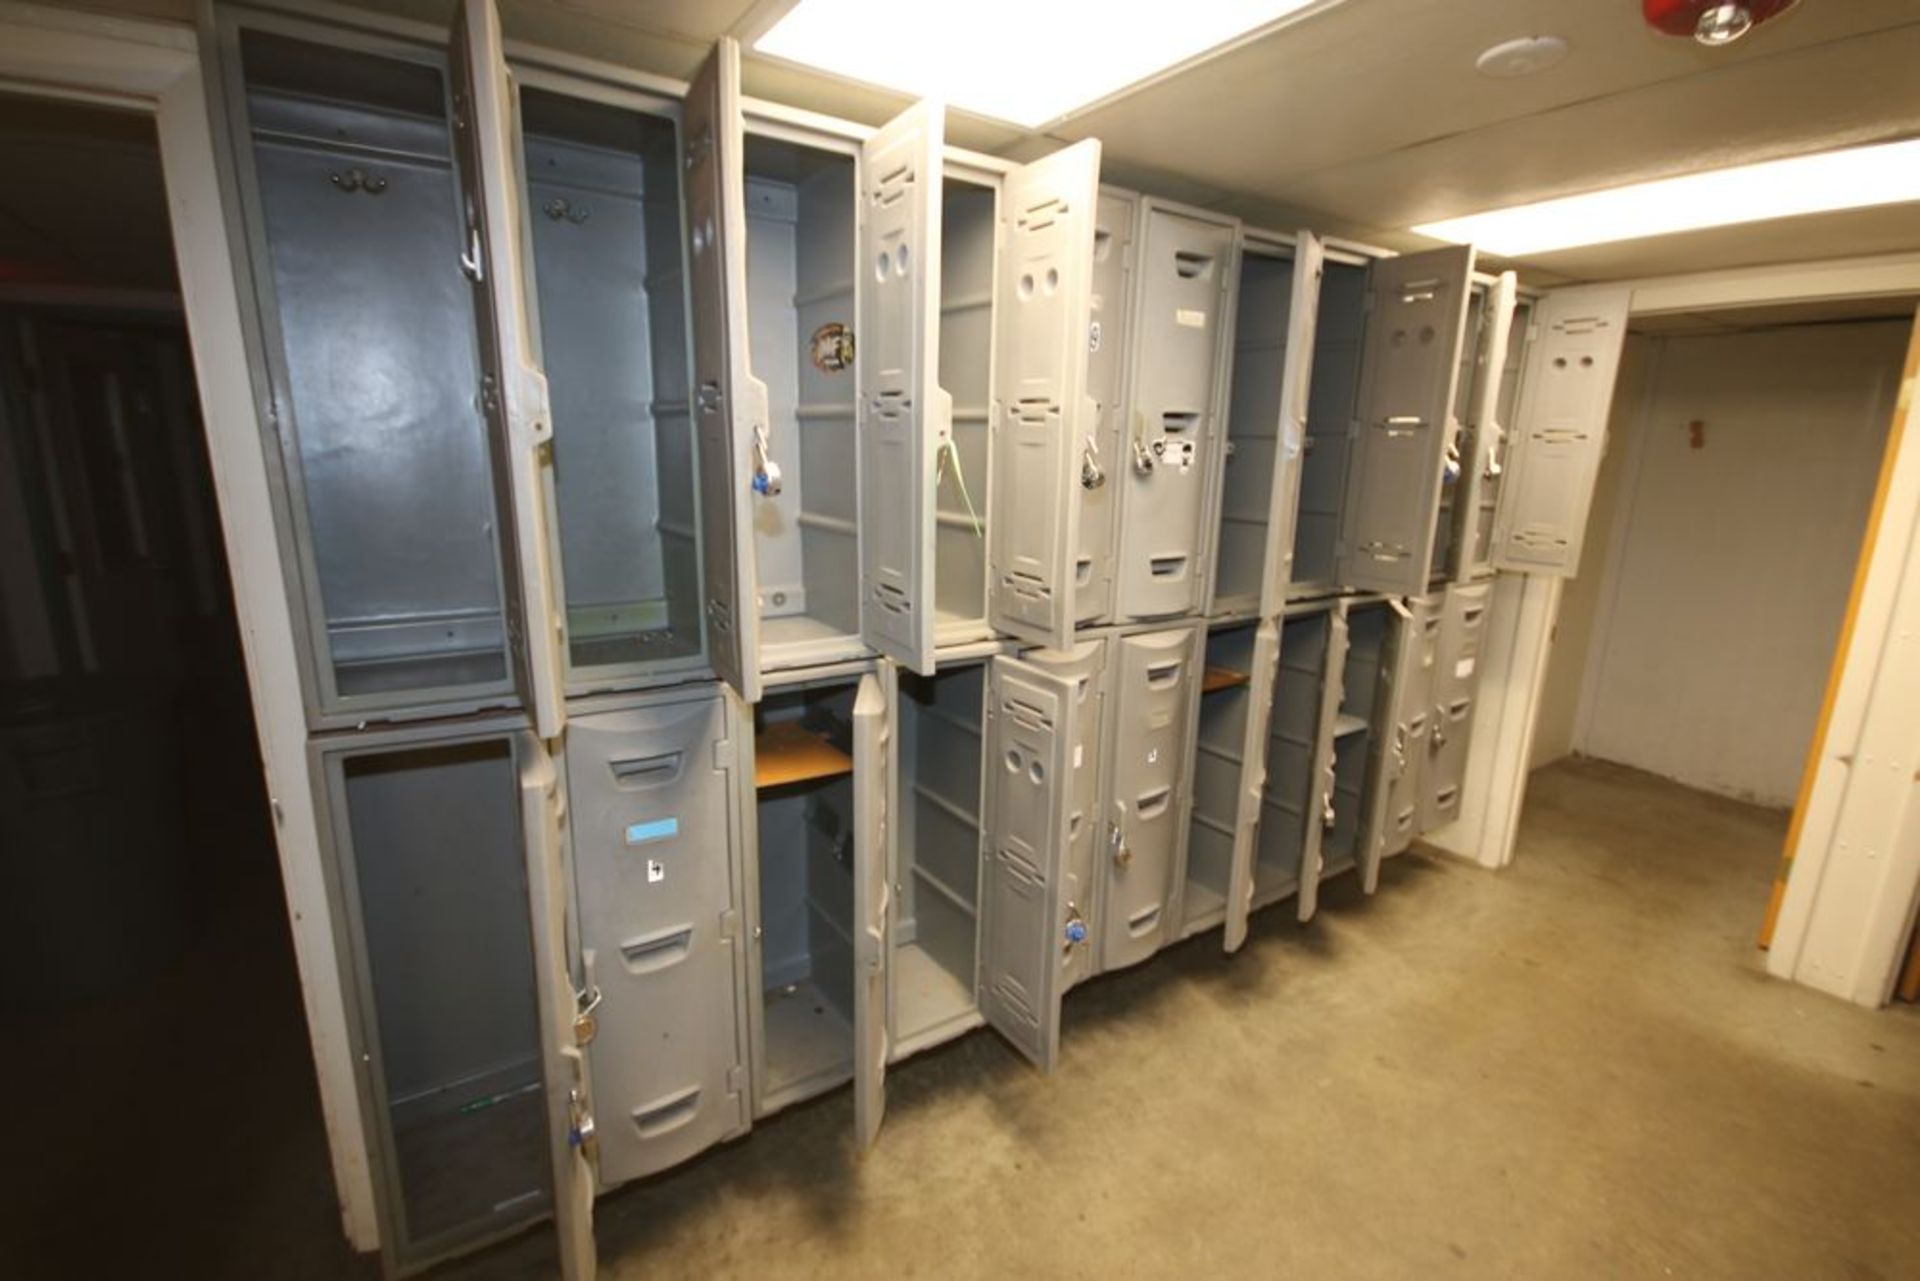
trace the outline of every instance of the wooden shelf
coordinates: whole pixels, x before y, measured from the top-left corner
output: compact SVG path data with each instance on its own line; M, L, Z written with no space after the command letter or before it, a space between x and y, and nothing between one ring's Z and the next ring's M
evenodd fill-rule
M768 725L755 736L756 788L767 788L851 774L853 770L853 759L816 733L805 728L798 721L779 721Z
M1209 664L1205 667L1201 690L1205 694L1248 684L1250 680L1250 674L1226 667Z

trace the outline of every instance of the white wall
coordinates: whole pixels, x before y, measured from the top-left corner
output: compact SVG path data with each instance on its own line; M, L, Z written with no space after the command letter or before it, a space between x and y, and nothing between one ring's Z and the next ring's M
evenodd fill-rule
M1793 803L1824 687L1892 412L1909 326L1905 321L1793 327L1729 334L1635 339L1616 395L1610 448L1581 575L1569 587L1536 737L1536 762L1571 750L1636 766L1705 789L1781 807ZM1704 448L1691 448L1689 422L1704 421Z

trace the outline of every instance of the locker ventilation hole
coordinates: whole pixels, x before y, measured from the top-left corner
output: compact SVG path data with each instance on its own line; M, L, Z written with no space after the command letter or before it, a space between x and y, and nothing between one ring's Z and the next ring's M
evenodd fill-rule
M680 774L684 756L677 752L661 755L614 760L609 762L609 769L616 785L623 790L635 790L662 785L676 780Z
M679 1128L692 1121L699 1111L701 1090L696 1085L657 1103L635 1110L632 1117L636 1129L642 1139L653 1139Z
M1175 269L1180 278L1205 280L1211 276L1215 260L1213 256L1186 251L1175 251Z
M1153 578L1165 580L1177 578L1185 574L1188 558L1183 555L1167 555L1152 557L1149 562L1149 572Z
M690 954L694 928L688 924L661 934L625 941L620 946L620 953L629 972L638 974L658 971L678 963Z
M1152 690L1163 690L1171 688L1177 684L1183 664L1182 660L1175 659L1154 663L1147 668L1146 675L1147 687Z
M1128 928L1131 935L1137 938L1151 932L1157 925L1161 912L1160 905L1156 904L1133 914L1128 920Z
M1169 809L1171 798L1171 788L1161 787L1139 796L1135 804L1136 816L1143 820L1157 819Z

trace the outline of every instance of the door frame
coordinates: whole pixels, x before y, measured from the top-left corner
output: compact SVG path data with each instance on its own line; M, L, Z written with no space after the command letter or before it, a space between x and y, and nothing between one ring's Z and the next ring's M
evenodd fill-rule
M172 238L257 732L266 778L295 955L344 1232L356 1250L372 1251L381 1245L367 1146L360 1113L346 1006L306 763L306 729L295 628L277 542L262 431L256 415L240 307L240 292L218 174L198 37L192 27L0 1L0 88L24 95L135 110L155 121L170 216Z
M1904 691L1884 655L1920 632L1920 591L1900 581L1920 573L1920 434L1899 432L1912 417L1920 371L1911 345L1902 397L1883 464L1876 519L1867 533L1843 635L1833 659L1826 705L1816 732L1762 943L1768 972L1873 1008L1888 1001L1920 897L1920 787L1874 787L1867 771L1853 768L1869 754L1910 763L1920 751L1920 724L1909 712L1920 685L1909 673ZM1460 819L1422 839L1492 869L1512 862L1563 581L1554 576L1502 573L1497 576L1485 646L1478 728L1470 751ZM1920 295L1920 252L1643 278L1580 288L1628 295L1628 318L1752 306Z

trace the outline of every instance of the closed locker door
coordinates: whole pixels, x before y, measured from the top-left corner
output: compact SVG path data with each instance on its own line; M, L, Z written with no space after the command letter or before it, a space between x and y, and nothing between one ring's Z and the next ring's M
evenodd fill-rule
M1075 621L1079 507L1073 496L1081 474L1084 445L1095 424L1098 410L1088 390L1088 353L1100 153L1098 140L1086 140L1005 175L1002 191L993 374L995 416L991 428L988 613L996 631L1060 649L1070 645Z
M1072 776L1068 791L1069 823L1063 894L1067 919L1080 925L1081 943L1064 954L1062 983L1069 988L1096 973L1099 958L1093 943L1100 921L1099 886L1100 868L1107 850L1105 825L1102 821L1105 713L1111 697L1108 671L1113 647L1106 638L1089 638L1064 651L1038 650L1021 655L1023 663L1070 681L1074 690L1074 737L1071 753Z
M1076 682L1006 656L991 660L986 715L986 770L980 1007L984 1018L1026 1057L1048 1072L1058 1059L1061 998L1067 957L1088 945L1084 922L1069 913L1064 873L1072 815L1067 793L1073 766L1077 704Z
M1112 712L1109 725L1107 855L1101 904L1100 968L1107 971L1144 961L1177 934L1177 891L1183 878L1189 819L1189 775L1204 632L1194 627L1117 638L1113 643Z
M1403 852L1420 831L1421 789L1426 773L1432 719L1433 696L1443 593L1408 600L1408 615L1402 619L1389 706L1391 717L1386 746L1389 752L1382 810L1373 838L1371 864L1363 870L1363 884L1369 894L1376 886L1380 861Z
M888 123L861 147L859 261L870 275L858 295L857 413L861 575L859 609L863 637L869 646L923 675L934 671L936 491L941 454L952 442L952 399L938 384L942 184L943 108L924 101Z
M1367 318L1353 457L1349 468L1336 573L1342 586L1411 596L1427 590L1432 565L1446 452L1458 433L1453 411L1461 346L1464 340L1474 258L1472 247L1461 246L1381 260L1370 267Z
M778 492L779 475L768 454L769 406L767 385L752 374L748 341L744 135L740 104L738 44L723 36L688 88L685 117L688 266L692 312L695 434L700 494L700 529L709 657L716 673L750 702L757 702L761 692L759 591L751 494Z
M1491 581L1468 586L1456 585L1446 589L1434 679L1434 701L1419 829L1424 833L1458 818L1480 671L1480 651L1486 628L1486 611L1492 588Z
M665 698L628 710L577 716L569 728L566 761L581 939L589 980L598 989L597 1033L590 1048L597 1097L601 1181L609 1187L670 1167L749 1126L744 1011L744 940L740 924L740 855L734 835L737 730L724 697L710 685L699 695Z
M1131 324L1136 353L1131 364L1117 557L1116 621L1141 620L1190 614L1204 607L1210 579L1206 568L1208 505L1223 429L1219 408L1224 360L1231 351L1237 230L1235 224L1178 213L1147 201L1136 261L1136 303Z

